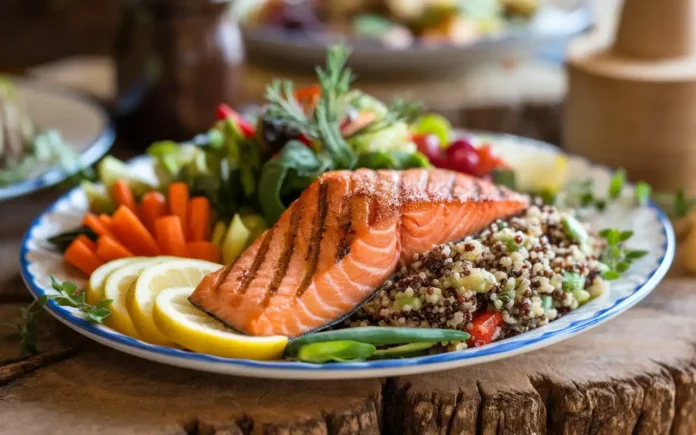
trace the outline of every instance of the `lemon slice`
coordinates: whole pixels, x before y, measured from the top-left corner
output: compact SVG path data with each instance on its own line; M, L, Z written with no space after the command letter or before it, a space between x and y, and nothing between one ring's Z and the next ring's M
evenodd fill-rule
M140 338L130 318L126 303L127 292L134 282L142 270L154 264L171 261L177 257L166 257L140 257L135 261L122 265L111 273L106 279L103 288L103 299L111 299L112 303L108 306L112 313L105 321L106 325L126 335L136 338Z
M154 320L159 329L172 341L185 348L194 351L223 357L262 360L280 359L289 340L285 336L253 337L240 334L227 327L190 303L188 298L194 290L192 286L162 290L156 298L153 314Z
M150 266L143 270L129 291L127 297L127 306L130 317L137 331L144 340L154 344L165 345L173 344L157 327L153 318L153 311L156 298L161 291L169 288L194 287L208 274L218 270L223 266L212 262L190 259L178 259Z
M99 267L90 275L86 293L86 302L93 305L98 303L104 299L103 295L105 282L112 272L121 267L134 262L144 259L146 257L131 257L114 260L106 263Z

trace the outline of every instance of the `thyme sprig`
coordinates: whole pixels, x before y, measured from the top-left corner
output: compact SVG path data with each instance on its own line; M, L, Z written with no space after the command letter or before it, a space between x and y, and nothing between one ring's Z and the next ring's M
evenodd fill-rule
M78 290L77 284L67 281L61 283L51 276L51 287L59 293L39 297L26 307L21 308L21 320L18 324L7 322L0 323L0 327L5 327L16 331L10 337L20 337L20 357L37 354L36 340L36 330L40 313L49 300L54 300L58 305L76 308L83 314L85 319L91 322L101 324L111 313L108 307L113 300L105 300L93 305L87 303L85 299L85 292Z

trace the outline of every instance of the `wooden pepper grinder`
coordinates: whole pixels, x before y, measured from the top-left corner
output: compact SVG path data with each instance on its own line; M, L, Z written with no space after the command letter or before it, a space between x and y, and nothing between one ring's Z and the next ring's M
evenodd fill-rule
M615 168L624 167L632 180L646 180L658 191L670 191L683 186L691 195L696 194L696 63L696 0L670 0L668 5L661 1L649 0L625 0L614 42L603 46L571 46L568 58L568 92L564 110L563 144L570 151Z
M226 103L234 106L241 103L242 67L244 52L238 24L230 14L229 2L217 0L127 0L116 50L118 93L117 105L114 109L120 125L139 146L144 146L153 141L165 139L184 140L209 129L215 121L215 109L218 103Z

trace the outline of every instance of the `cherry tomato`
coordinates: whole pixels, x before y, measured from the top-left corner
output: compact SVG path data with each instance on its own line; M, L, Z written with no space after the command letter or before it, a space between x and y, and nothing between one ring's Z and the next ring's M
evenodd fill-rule
M450 144L450 145L446 150L446 156L447 168L472 175L478 175L480 159L475 147L469 142L463 139L458 139Z
M412 137L413 142L417 145L418 151L424 154L429 158L434 157L443 157L442 153L441 144L439 139L437 135L431 134L417 134Z
M249 137L253 136L255 132L255 128L238 113L228 106L227 104L222 103L217 106L216 111L217 119L219 120L232 119L237 125L240 129L242 133L245 137Z

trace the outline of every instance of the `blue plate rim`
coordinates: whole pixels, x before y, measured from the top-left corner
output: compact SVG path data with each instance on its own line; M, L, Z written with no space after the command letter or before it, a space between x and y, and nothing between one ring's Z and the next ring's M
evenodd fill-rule
M7 76L12 81L20 84L24 87L29 87L66 98L79 101L94 110L102 120L103 127L101 131L85 148L80 154L79 159L81 166L90 167L109 151L115 140L115 129L112 121L97 99L85 94L69 89L19 77ZM66 171L54 165L35 177L0 187L0 202L40 190L64 181L69 175Z
M606 320L619 314L632 307L650 293L664 277L669 269L675 254L676 241L673 229L668 217L652 200L648 206L655 211L658 220L662 225L662 233L665 239L663 246L664 252L656 268L652 270L644 282L634 287L630 294L615 301L611 306L595 311L591 317L577 320L561 330L550 330L537 337L510 342L503 340L492 346L486 346L459 351L404 359L382 360L347 363L317 364L289 361L261 361L227 358L149 344L96 325L78 317L51 301L45 306L53 315L76 330L85 332L115 344L122 348L129 348L155 356L162 356L179 360L237 367L241 370L250 369L257 371L256 375L263 376L265 371L272 372L287 370L292 371L331 372L345 371L349 372L396 369L411 367L429 367L462 360L480 358L495 359L504 358L505 354L536 345L549 345L571 336L582 330L588 330ZM37 285L35 276L29 269L30 262L28 258L29 249L28 244L45 214L53 212L59 204L76 192L74 188L60 197L38 216L32 222L21 243L20 254L20 267L22 278L35 299L46 293ZM533 139L513 135L484 132L470 132L477 134L502 137L513 137L521 141L545 147L552 146L547 143ZM140 156L130 161L134 162L148 157ZM610 170L602 165L592 164L596 166ZM574 156L588 162L584 157Z

